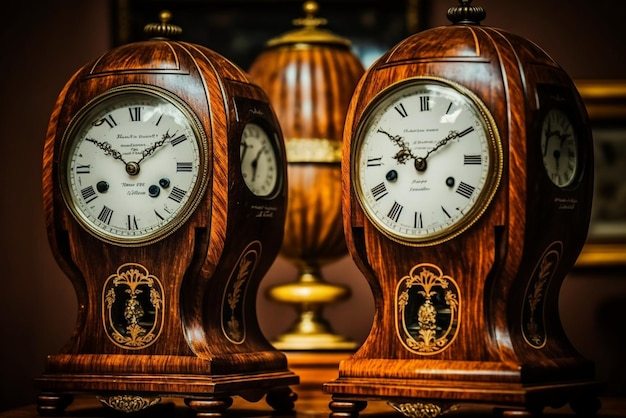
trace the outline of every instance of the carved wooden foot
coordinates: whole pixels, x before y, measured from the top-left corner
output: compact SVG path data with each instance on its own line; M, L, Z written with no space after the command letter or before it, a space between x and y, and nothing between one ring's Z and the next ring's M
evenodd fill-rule
M276 411L282 413L293 411L295 406L295 402L297 399L297 394L288 387L274 389L268 392L266 396L266 403Z
M195 411L197 417L224 417L226 414L226 410L232 405L233 401L232 397L226 396L227 397L213 398L205 398L201 399L191 398L184 399L186 405L191 409Z
M354 418L358 417L360 411L362 411L367 405L367 401L345 400L338 400L333 397L333 400L329 404L329 408L331 409L330 418Z
M43 393L38 396L37 403L37 411L40 416L63 416L65 410L73 401L73 395L65 395L53 393Z

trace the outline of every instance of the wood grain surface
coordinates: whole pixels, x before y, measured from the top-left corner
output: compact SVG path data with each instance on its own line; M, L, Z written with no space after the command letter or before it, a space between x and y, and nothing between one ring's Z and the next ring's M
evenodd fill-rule
M339 401L333 408L335 416L357 415L363 400L381 398L403 398L485 400L511 402L539 409L553 400L558 403L583 394L592 398L599 387L593 383L593 366L575 351L564 334L558 314L558 295L563 278L573 265L585 241L590 214L592 187L592 142L585 108L570 78L545 52L528 40L499 29L478 25L458 24L424 31L402 41L369 68L357 87L349 108L344 135L343 164L343 201L345 230L349 251L367 278L374 294L376 309L373 328L362 347L339 367L339 378L325 385L324 390ZM368 105L382 90L399 81L414 77L438 77L458 83L474 92L486 106L495 120L504 153L504 173L492 203L477 222L457 238L434 246L415 247L392 241L377 230L365 215L357 200L350 170L354 136ZM453 278L460 287L460 322L457 337L446 349L436 354L424 355L409 351L404 347L394 326L397 282L419 263L431 263ZM574 187L561 190L552 184L541 165L540 140L542 118L550 104L543 91L553 89L567 99L575 115L582 157L579 183ZM524 339L522 314L528 301L528 289L543 256L554 243L561 243L563 249L552 276L543 289L543 323L547 337L543 347L533 347ZM573 203L563 210L561 202Z
M340 151L346 112L355 86L364 70L358 58L346 45L307 43L295 43L266 48L256 59L249 70L250 76L267 94L280 122L287 147L288 171L288 207L281 255L299 265L309 265L315 268L344 256L347 252L342 228ZM308 156L302 158L290 154L290 145L298 148L298 142L304 140L311 150L299 150ZM319 150L329 146L337 148L339 153L318 159Z
M286 202L286 167L281 163L278 174L283 177L278 192L269 199L256 198L244 185L239 164L240 137L247 122L261 120L277 134L279 159L284 162L285 151L279 125L265 94L243 71L217 53L196 44L163 40L152 40L126 45L109 51L80 69L68 82L60 94L49 124L43 158L43 198L50 245L57 260L76 290L79 309L74 333L63 349L48 358L45 373L37 382L43 394L123 391L193 397L227 397L234 393L245 392L253 398L277 388L282 391L299 380L288 368L285 355L272 347L261 334L256 317L256 296L258 284L278 253L281 244ZM66 130L74 115L94 98L112 88L129 85L156 86L179 98L196 114L205 135L208 170L202 174L209 180L198 207L185 224L162 240L144 246L122 246L104 242L84 230L69 212L61 194L59 170L60 149ZM143 266L163 284L165 307L164 323L156 342L139 350L130 350L115 344L106 334L102 325L104 308L102 294L105 281L120 265L131 262ZM249 275L240 295L242 338L234 343L223 330L222 317L229 284L249 248L255 257ZM55 413L64 406L58 402L43 412ZM199 410L208 406L195 401ZM292 397L286 392L287 404Z

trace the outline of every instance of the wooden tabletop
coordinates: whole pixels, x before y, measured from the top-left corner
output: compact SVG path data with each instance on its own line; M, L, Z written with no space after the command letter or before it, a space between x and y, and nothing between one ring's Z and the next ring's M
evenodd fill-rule
M341 352L288 352L290 369L300 377L300 384L291 388L299 396L295 404L295 414L287 415L291 418L327 418L331 412L328 406L331 396L322 392L323 384L337 378L337 369L339 362L349 357L349 353ZM65 411L65 417L96 418L111 418L115 417L126 418L194 418L194 412L186 406L182 398L165 398L158 404L139 413L127 414L104 407L94 395L76 396L74 400ZM263 399L257 402L249 402L238 396L233 396L233 404L227 411L228 418L242 418L246 417L257 418L265 417L280 418L280 414L276 413ZM603 397L602 406L597 416L599 418L626 418L626 397ZM370 401L360 415L364 418L404 418L384 401ZM458 409L445 415L447 417L488 417L497 416L493 406L463 405ZM33 418L38 417L35 404L7 411L0 412L0 418ZM553 417L571 417L575 415L569 406L556 409L544 408L544 416Z
M182 399L172 398L164 399L157 405L142 412L129 415L106 408L94 397L77 397L65 412L65 417L98 418L123 417L178 418L188 418L194 416L193 411L186 407ZM331 396L320 394L300 394L296 404L296 418L307 418L328 417L330 412L328 405ZM268 417L277 418L272 409L262 400L258 402L248 402L235 396L233 405L228 409L227 415L234 418L245 417ZM601 418L617 418L626 416L626 398L603 398L601 410L597 416ZM359 414L366 418L403 417L384 402L380 401L373 401ZM446 415L452 417L489 417L494 416L494 407L470 405L463 405L457 410ZM33 418L38 417L35 405L30 405L0 413L0 418ZM568 406L556 409L545 408L543 416L554 417L572 417L574 414ZM289 417L294 418L294 414Z

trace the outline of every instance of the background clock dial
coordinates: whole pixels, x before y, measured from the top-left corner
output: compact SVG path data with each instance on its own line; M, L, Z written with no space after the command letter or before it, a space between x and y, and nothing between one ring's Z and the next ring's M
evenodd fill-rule
M251 192L258 196L267 197L275 192L278 181L278 161L275 146L272 140L264 128L257 124L253 123L247 123L241 136L240 147L241 172L245 183Z
M472 94L461 87L436 79L414 79L385 90L369 109L357 132L354 148L353 167L357 193L368 216L380 230L395 239L417 243L431 243L452 237L468 227L483 211L493 195L501 173L501 151L494 124L485 108Z
M93 233L107 240L123 243L147 242L162 236L180 224L190 213L204 175L205 153L194 119L181 105L164 95L148 89L123 89L105 95L83 110L69 130L64 142L62 180L66 200L76 218Z
M544 119L541 134L541 146L543 162L544 167L551 181L556 185L560 187L566 187L572 184L577 173L578 163L577 140L575 132L571 122L569 118L565 112L559 109L553 108L547 114Z

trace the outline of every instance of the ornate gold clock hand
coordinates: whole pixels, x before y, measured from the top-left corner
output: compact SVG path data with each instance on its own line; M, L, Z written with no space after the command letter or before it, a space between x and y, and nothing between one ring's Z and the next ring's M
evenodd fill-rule
M157 141L153 144L144 150L142 152L142 157L135 163L138 165L147 157L151 155L158 149L162 146L167 143L167 141L175 136L176 132L173 135L169 135L169 129L163 136L161 140Z
M454 130L450 131L448 135L444 138L436 143L432 149L428 151L424 157L419 157L415 158L415 167L417 171L425 171L427 167L427 158L434 152L446 144L453 139L459 138L464 136L473 131L474 127L470 127L460 132Z
M387 135L392 142L400 147L401 149L393 158L397 160L399 164L404 164L410 158L414 159L418 159L412 152L409 147L401 136L397 135L393 135L384 130L379 128L377 131L386 135Z
M105 152L105 155L109 155L116 159L120 160L125 164L127 164L123 158L121 153L113 148L107 141L102 142L91 138L85 138L85 140L94 144L99 148Z

